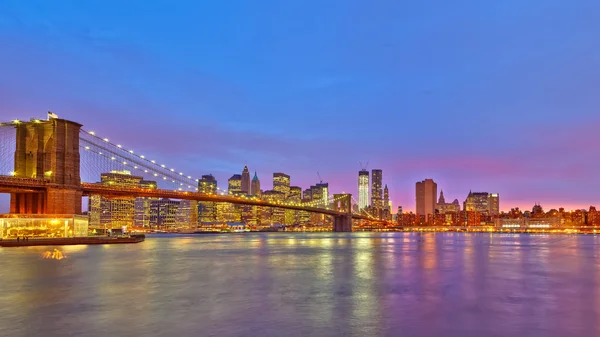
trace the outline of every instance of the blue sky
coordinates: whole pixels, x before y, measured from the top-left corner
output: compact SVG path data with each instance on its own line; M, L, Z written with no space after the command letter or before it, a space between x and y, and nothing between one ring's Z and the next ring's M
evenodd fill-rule
M545 206L587 207L598 202L600 160L597 133L600 123L600 2L596 1L417 1L229 1L215 2L181 1L26 1L0 0L0 114L3 120L44 115L49 109L105 136L197 176L213 172L223 188L230 175L240 172L246 161L252 171L257 170L264 187L270 188L270 176L276 170L292 175L292 184L304 187L318 182L317 170L335 193L343 190L356 194L358 163L369 161L369 168L382 168L395 206L414 209L414 182L432 177L445 192L446 199L463 201L470 189L501 193L501 208L530 207L537 200Z

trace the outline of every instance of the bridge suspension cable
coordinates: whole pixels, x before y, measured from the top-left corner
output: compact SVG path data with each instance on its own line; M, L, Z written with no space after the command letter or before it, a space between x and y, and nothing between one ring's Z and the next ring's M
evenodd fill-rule
M179 190L183 189L196 191L198 180L175 169L164 164L159 164L154 160L149 159L142 155L137 154L134 150L126 148L119 144L112 143L108 138L102 138L98 136L92 131L81 130L80 135L80 145L82 153L88 153L92 154L98 158L108 159L111 163L109 168L118 167L122 169L133 170L149 179L155 180L159 183L167 183ZM92 161L91 165L102 166L102 164L87 155L84 161L82 159L82 165L89 165L90 163L85 161ZM86 167L92 171L99 167Z

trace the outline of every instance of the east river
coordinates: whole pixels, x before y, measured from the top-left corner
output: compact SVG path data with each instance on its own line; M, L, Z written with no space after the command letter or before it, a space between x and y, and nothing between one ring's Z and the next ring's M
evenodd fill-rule
M0 248L0 336L285 336L600 336L600 236L481 234L447 233L283 233L253 234L243 234L151 237L139 244L58 247L60 254L54 254L53 247Z

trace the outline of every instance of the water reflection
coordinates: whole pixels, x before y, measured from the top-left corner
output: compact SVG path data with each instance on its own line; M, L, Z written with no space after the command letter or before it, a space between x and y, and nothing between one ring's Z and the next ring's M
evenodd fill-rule
M42 247L1 249L4 270L0 274L0 322L5 336L108 336L354 336L436 336L591 336L600 335L600 327L594 321L600 312L600 286L599 237L502 234L417 233L273 233L261 234L150 237L144 243L133 245L56 247L64 258L53 259L54 250ZM31 324L18 324L14 322L35 322Z

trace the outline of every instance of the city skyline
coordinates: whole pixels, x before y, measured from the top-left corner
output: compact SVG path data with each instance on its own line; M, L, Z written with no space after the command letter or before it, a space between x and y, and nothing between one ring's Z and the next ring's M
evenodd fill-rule
M492 191L502 196L501 209L529 209L536 201L548 208L584 209L600 203L595 191L600 189L596 173L600 168L593 131L600 123L597 111L600 101L594 90L600 69L595 41L596 21L582 19L575 13L593 13L600 4L588 3L509 2L481 7L475 0L457 9L449 4L436 5L388 3L378 6L349 1L339 8L333 5L314 10L319 3L305 1L300 9L285 3L272 8L262 3L248 8L217 4L182 4L179 8L157 5L139 6L106 0L103 11L83 4L54 6L42 3L7 1L0 4L0 37L9 53L0 54L0 67L4 80L0 86L2 120L39 116L49 109L65 118L79 121L99 133L199 177L211 172L222 185L246 161L267 186L271 172L285 172L293 178L293 184L305 188L318 182L317 171L333 192L347 191L357 196L356 178L362 159L383 170L393 204L414 211L414 183L431 176L451 199L464 200L470 191ZM306 20L318 23L314 28L297 24L298 10ZM165 10L179 20L163 22ZM355 137L379 129L378 137ZM379 20L369 21L362 14L371 13ZM410 125L427 125L422 128L401 127ZM131 11L141 14L131 20ZM419 22L434 24L426 28Z

